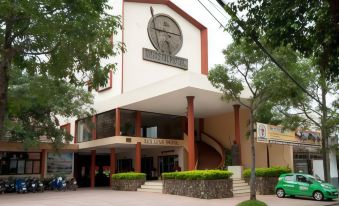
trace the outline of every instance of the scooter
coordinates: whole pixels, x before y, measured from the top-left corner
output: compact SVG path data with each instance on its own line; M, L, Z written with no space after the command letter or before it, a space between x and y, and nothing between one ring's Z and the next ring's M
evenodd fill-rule
M37 192L44 192L45 188L43 182L40 180L36 180L37 188Z
M65 179L64 181L62 177L58 177L56 178L55 178L51 181L50 186L52 190L62 191L66 191L66 184Z
M75 178L71 178L70 180L66 181L67 189L68 190L76 191L78 187L77 182Z
M15 187L15 183L14 180L10 179L6 181L5 182L5 193L12 193L16 191Z
M27 193L27 186L25 181L21 179L16 179L15 184L15 191L18 193Z
M33 192L33 193L37 192L38 185L36 179L32 178L34 179L28 179L26 180L27 190L29 192Z

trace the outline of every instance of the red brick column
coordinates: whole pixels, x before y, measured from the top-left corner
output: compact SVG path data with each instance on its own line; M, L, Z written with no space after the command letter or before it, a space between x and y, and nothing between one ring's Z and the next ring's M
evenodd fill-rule
M187 113L188 131L188 170L194 170L195 168L196 161L195 152L195 146L194 127L194 96L187 96Z
M42 149L41 152L41 166L40 170L41 178L45 178L46 174L46 170L47 156L47 151L46 149Z
M111 148L110 159L110 178L109 176L110 180L110 186L112 186L112 174L114 174L116 169L116 159L115 148Z
M234 111L234 115L235 131L235 140L239 147L239 154L240 156L239 159L241 165L241 143L240 138L241 140L240 135L240 128L239 113L240 105L236 104L234 106L233 104Z
M120 109L118 108L116 108L116 112L115 116L116 114L115 121L115 136L120 136Z
M92 140L96 140L96 116L95 114L92 118L92 122L93 126L92 131Z
M96 159L96 150L91 150L91 160L90 175L90 187L93 188L95 187L95 175Z
M141 142L137 142L136 146L135 161L135 172L141 172Z
M74 135L74 143L77 143L77 131L78 127L77 129L78 125L78 121L75 121Z
M136 111L135 122L135 136L137 137L141 137L141 113L140 111Z

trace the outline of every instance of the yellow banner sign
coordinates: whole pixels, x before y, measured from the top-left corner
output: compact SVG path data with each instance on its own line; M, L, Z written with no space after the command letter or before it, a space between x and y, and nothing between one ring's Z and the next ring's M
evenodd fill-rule
M321 137L320 132L312 131L303 131L299 130L295 131L295 132L284 128L280 126L277 126L260 123L257 123L257 142L264 143L284 144L300 146L299 145L315 146L317 147L321 146Z

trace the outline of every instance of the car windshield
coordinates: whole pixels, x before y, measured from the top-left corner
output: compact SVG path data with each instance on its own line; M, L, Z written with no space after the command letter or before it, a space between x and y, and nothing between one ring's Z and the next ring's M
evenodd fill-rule
M312 182L316 181L316 177L309 175L308 174L307 179Z

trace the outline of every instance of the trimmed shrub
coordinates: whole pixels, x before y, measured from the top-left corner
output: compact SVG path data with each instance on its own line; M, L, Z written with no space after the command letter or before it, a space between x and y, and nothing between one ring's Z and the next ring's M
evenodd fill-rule
M112 175L112 179L117 180L139 180L146 179L146 174L144 173L126 172L128 173L120 173L114 174Z
M282 174L289 173L291 172L291 169L287 167L271 167L269 168L256 168L256 177L278 177ZM243 175L246 179L246 177L250 177L251 171L250 169L246 169L243 171Z
M162 173L163 180L164 179L168 179L187 180L207 180L226 179L232 176L232 172L224 170L194 170L192 171L174 172L166 173Z
M236 205L239 206L267 206L267 204L263 202L256 200L246 200L248 201L244 201Z

